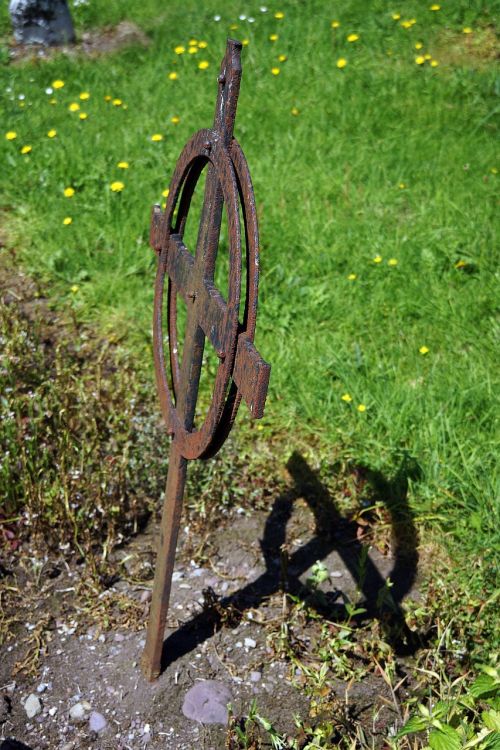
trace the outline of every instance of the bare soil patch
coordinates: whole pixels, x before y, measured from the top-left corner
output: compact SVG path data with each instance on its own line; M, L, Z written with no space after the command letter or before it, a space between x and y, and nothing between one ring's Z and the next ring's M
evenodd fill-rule
M48 60L59 54L67 55L72 57L82 55L93 58L117 52L126 47L138 45L146 48L151 43L146 34L133 22L123 21L116 26L93 30L85 32L81 35L81 39L74 44L52 47L41 45L23 45L12 41L9 46L9 57L12 62L17 63L29 61Z

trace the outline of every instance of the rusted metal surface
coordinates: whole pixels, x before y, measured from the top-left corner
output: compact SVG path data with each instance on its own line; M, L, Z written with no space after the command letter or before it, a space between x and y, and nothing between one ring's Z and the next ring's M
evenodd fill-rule
M249 170L241 148L233 135L241 75L241 43L229 39L218 79L218 91L213 128L199 131L188 141L179 158L172 179L165 211L155 206L152 212L150 242L158 255L153 326L155 369L161 408L172 442L150 616L142 664L144 675L151 680L160 674L163 641L188 460L213 456L223 444L234 422L241 400L245 401L253 418L262 418L271 370L253 344L256 322L259 267L259 240L255 200ZM194 425L205 338L216 351L219 361L210 406L202 425ZM203 205L195 256L190 253L183 240L186 222L196 184L205 168L207 172ZM214 283L214 278L223 208L226 212L229 238L229 281L226 301ZM177 312L178 294L188 306L182 358L178 355ZM246 285L242 296L242 244L245 249ZM167 325L164 331L165 296L167 309ZM169 353L164 351L168 331Z

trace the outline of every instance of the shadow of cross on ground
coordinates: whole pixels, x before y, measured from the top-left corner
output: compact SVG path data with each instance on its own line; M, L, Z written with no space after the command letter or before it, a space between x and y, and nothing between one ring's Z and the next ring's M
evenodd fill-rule
M388 481L381 473L359 465L355 469L359 477L371 485L373 502L383 502L388 512L392 529L392 556L394 563L389 577L392 584L389 588L385 579L371 559L368 549L357 536L358 524L341 516L329 491L301 455L295 452L286 464L294 484L276 499L266 522L263 538L260 543L267 570L255 580L205 609L168 636L163 645L162 670L182 656L192 651L221 628L225 620L224 613L228 611L233 626L242 619L246 610L259 607L267 598L281 590L307 599L322 616L339 619L348 615L342 591L331 592L325 597L315 597L312 589L299 578L316 562L323 560L333 551L337 552L363 595L358 607L366 610L352 619L360 624L370 618L378 618L385 636L398 655L408 655L415 652L420 644L419 636L407 628L401 602L416 580L418 557L418 535L408 503L408 482L419 478L420 471L416 461L405 456L394 478ZM315 536L290 555L286 554L286 526L292 515L294 503L302 497L312 512L315 520Z

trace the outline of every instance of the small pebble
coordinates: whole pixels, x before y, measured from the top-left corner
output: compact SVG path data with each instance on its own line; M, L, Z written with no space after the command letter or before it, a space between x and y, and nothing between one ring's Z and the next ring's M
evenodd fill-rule
M29 695L24 704L24 708L29 719L31 719L38 715L42 710L42 704L38 696L33 693Z
M89 724L90 730L98 733L99 732L106 728L107 724L105 717L100 713L92 710L89 720Z
M250 674L250 679L252 682L256 682L260 681L262 676L261 672L256 671L252 671Z
M250 648L255 648L257 644L256 645L256 641L252 638L247 637L244 639L244 643L245 647Z
M75 721L79 721L83 720L86 716L87 710L82 701L73 705L70 709L69 714L71 719Z

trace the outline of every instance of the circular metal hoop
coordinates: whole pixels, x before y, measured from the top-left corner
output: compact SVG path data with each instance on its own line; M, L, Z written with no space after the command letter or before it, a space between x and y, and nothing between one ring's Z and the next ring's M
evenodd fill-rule
M181 154L174 173L162 227L162 250L159 261L156 281L153 331L157 382L162 412L170 432L182 455L189 459L213 455L224 440L234 421L241 397L234 383L230 383L234 365L238 333L245 332L253 341L257 302L258 274L258 235L255 202L249 173L243 153L236 141L232 141L229 151L224 148L215 131L201 130L189 141ZM215 171L226 208L228 222L230 271L227 304L221 303L222 297L213 284L213 271L217 245L201 259L202 270L200 274L201 294L176 287L173 269L176 262L176 254L182 251L182 238L193 192L203 169L209 163ZM188 315L193 315L207 337L214 339L207 327L214 316L208 315L209 321L203 319L208 299L212 305L218 298L219 330L215 338L223 343L222 351L218 351L221 360L216 375L211 404L202 427L188 431L178 410L180 366L178 354L176 321L177 307L176 302L177 294L182 294L188 303ZM165 276L169 277L168 322L173 395L170 391L165 368L166 359L163 348L163 304ZM238 322L241 286L241 237L239 215L240 200L245 227L247 277L243 325ZM177 216L173 227L174 212L178 204Z

